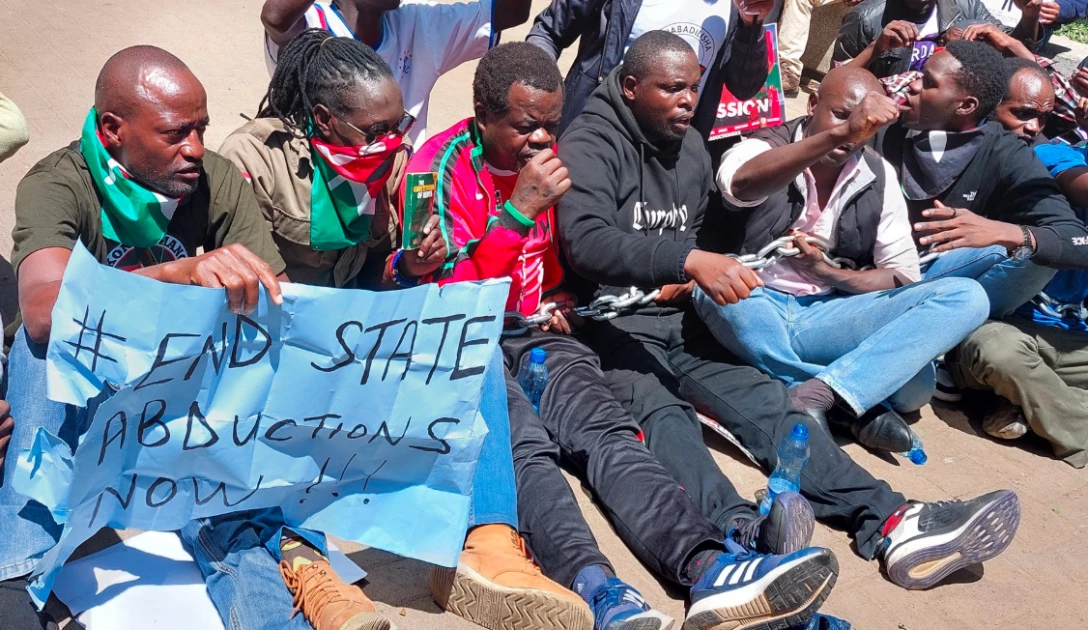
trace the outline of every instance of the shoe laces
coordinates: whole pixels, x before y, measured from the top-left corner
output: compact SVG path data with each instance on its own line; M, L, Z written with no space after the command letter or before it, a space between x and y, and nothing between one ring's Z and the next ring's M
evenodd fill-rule
M294 608L291 614L292 619L300 610L311 624L319 618L327 605L349 601L328 571L326 563L309 563L296 570L292 569L290 564L285 560L280 563L280 574L294 598Z
M743 547L747 550L754 550L759 534L762 525L766 519L766 515L760 515L753 518L744 517L737 519L735 527L731 533L731 537L735 542Z

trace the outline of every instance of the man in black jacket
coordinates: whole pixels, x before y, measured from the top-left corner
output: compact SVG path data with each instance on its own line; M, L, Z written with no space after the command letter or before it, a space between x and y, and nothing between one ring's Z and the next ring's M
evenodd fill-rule
M579 39L578 55L567 74L563 115L560 130L564 130L582 112L591 93L622 61L627 50L638 36L652 30L664 30L682 36L698 54L702 73L701 95L693 124L706 138L714 123L723 85L740 99L753 97L765 83L768 71L766 59L763 20L773 7L773 0L675 0L671 2L632 0L552 0L551 4L536 18L526 41L540 47L557 59L563 50Z
M1006 82L1003 57L987 44L964 40L951 42L924 65L923 76L912 83L899 120L877 138L877 150L893 165L900 177L919 246L940 257L923 256L923 278L953 276L977 278L991 301L991 317L1000 319L1041 291L1058 268L1088 268L1088 229L1074 214L1060 188L1027 144L994 122L986 122L1005 92Z
M849 529L862 557L881 557L893 582L907 588L929 588L958 568L989 557L989 550L1007 545L1018 524L1019 504L1014 493L1002 490L967 502L911 503L852 461L807 414L793 409L784 386L750 367L740 366L716 343L687 301L695 284L718 304L738 302L762 284L758 276L730 257L697 249L695 244L711 188L711 163L701 136L691 126L699 70L697 57L678 36L653 33L657 41L642 55L629 54L622 67L612 72L559 143L559 154L570 173L572 185L559 204L557 218L561 242L571 268L582 278L581 297L612 295L637 287L662 290L654 304L607 321L588 322L583 337L601 356L615 394L641 424L649 448L718 526L725 528L738 508L735 491L706 450L696 408L725 426L767 471L776 465L776 447L798 422L809 427L811 457L801 475L800 490L809 500L817 518ZM978 535L995 543L985 548L968 543Z
M881 78L921 68L921 63L933 53L939 36L954 27L970 22L989 22L1001 27L1001 23L986 9L981 0L868 0L850 10L843 20L833 54L833 62L845 62L855 58L871 46L871 60L867 68ZM1034 50L1042 0L1029 0L1023 11L1021 20L1011 34Z

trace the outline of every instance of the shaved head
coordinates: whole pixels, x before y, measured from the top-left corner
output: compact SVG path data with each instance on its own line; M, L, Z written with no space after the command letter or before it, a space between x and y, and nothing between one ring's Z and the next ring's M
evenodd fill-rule
M867 69L851 66L843 66L829 71L820 85L818 91L810 96L808 108L810 119L804 130L805 136L811 136L845 123L852 112L869 93L885 94L882 83ZM819 161L825 167L840 167L861 149L861 145L845 145L838 148Z
M95 103L99 133L108 152L137 179L150 188L170 197L180 197L194 192L199 184L204 151L203 134L208 123L207 98L204 87L184 63L171 53L153 46L135 46L122 50L111 57L102 68L96 82Z

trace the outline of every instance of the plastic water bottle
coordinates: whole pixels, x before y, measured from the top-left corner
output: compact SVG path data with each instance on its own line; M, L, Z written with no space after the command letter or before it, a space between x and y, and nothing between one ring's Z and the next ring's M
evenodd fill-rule
M518 381L533 407L538 414L541 397L547 384L548 378L548 371L545 364L546 351L540 347L531 349L529 362L519 375Z
M778 448L778 464L768 481L767 491L760 505L761 514L768 514L775 497L780 493L788 491L798 492L800 487L800 478L802 469L809 459L810 453L808 438L808 428L803 424L798 423L793 428L790 434L783 439Z
M911 450L898 454L908 459L915 465L921 465L925 464L928 458L923 448L923 445L921 440L915 432L911 429L912 441Z

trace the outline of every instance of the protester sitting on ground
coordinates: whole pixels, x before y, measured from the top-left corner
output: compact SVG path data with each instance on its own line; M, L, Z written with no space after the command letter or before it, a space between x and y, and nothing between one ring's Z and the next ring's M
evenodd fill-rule
M284 265L263 223L250 186L229 161L204 149L202 137L209 122L204 86L178 58L156 47L138 46L117 52L104 66L96 82L95 99L79 141L44 158L19 182L12 262L18 276L21 320L11 352L8 398L18 419L10 445L17 452L31 447L38 426L74 441L108 393L104 393L83 409L47 400L45 354L51 326L50 316L72 248L80 241L102 263L165 282L224 288L232 312L251 312L256 306L262 284L273 301L281 301L279 285ZM325 558L325 538L316 532L286 529L278 507L193 521L181 531L207 581L208 593L227 626L242 628L390 628L356 590L339 581ZM37 556L54 546L61 531L46 507L14 492L10 465L0 492L0 522L5 535L0 551L0 579L12 579L30 572ZM292 572L286 586L279 561L306 556L307 567Z
M436 278L440 283L508 277L513 281L506 310L531 317L546 303L561 304L547 324L500 340L507 369L507 391L518 492L520 524L532 555L550 578L578 593L555 592L560 601L583 598L593 612L580 627L555 619L546 627L558 630L581 627L599 630L648 630L671 627L672 620L651 608L636 590L617 578L609 561L602 555L558 464L561 455L585 477L621 536L639 558L666 580L689 589L693 603L684 627L700 629L732 624L750 625L772 615L806 623L829 593L838 569L833 556L825 549L806 549L813 527L811 508L797 493L780 494L766 519L740 498L727 536L706 518L639 440L639 426L614 398L591 350L571 337L573 319L568 308L573 298L562 289L562 273L554 228L554 204L570 186L567 172L553 150L563 102L562 78L555 63L542 50L525 43L509 43L491 50L478 65L473 86L475 115L427 141L409 163L408 174L432 174L441 185L435 203L451 245L448 261ZM537 410L517 381L536 351L544 350L549 377ZM759 564L751 573L727 585L723 575ZM765 589L773 582L780 596L771 597ZM769 611L754 603L769 601Z
M990 321L966 338L956 351L945 356L946 364L957 385L993 391L998 395L982 420L985 433L998 439L1017 439L1031 430L1051 442L1055 455L1078 469L1088 464L1088 378L1088 310L1084 307L1088 292L1088 270L1059 270L1042 292L1003 321ZM1049 84L1041 81L1036 69L1017 64L1021 68L1011 74L1009 89L999 109L998 121L1033 145L1037 156L1055 178L1083 223L1088 221L1088 168L1083 147L1035 142L1025 134L1040 128L1034 115L1016 114L1019 109L1040 112L1040 104L1021 109L1008 104L1045 103ZM1001 116L1001 109L1008 110L1009 116Z
M288 277L311 284L371 288L413 286L439 268L446 258L446 245L435 215L418 250L392 252L402 240L391 201L396 196L405 161L400 142L410 120L389 67L366 44L311 28L300 34L284 49L258 117L227 139L223 149L247 174L287 264ZM458 585L458 597L470 591L482 602L498 603L522 622L542 612L529 603L539 599L536 590L549 585L511 539L516 539L517 509L509 429L486 417L489 430L473 484L473 510L459 577L472 582ZM358 177L366 196L354 206L334 208L339 198L314 186L314 178L320 177L323 187L334 177ZM498 630L514 627L515 619L496 615L486 623ZM377 261L377 274L355 275L366 257ZM354 165L330 156L358 155L363 161ZM366 217L362 227L345 220ZM313 166L314 155L324 163Z
M1016 57L1004 59L1008 86L1002 100L995 108L994 117L995 122L1030 146L1038 142L1046 142L1046 138L1041 134L1054 110L1055 94L1049 76L1045 70L1033 61Z
M310 29L298 35L284 51L256 118L227 137L219 153L235 162L251 184L291 280L323 287L396 287L388 263L400 241L394 201L409 151L404 138L414 120L404 109L401 92L388 66L373 50L356 40L337 38L322 29ZM445 245L435 217L419 250L398 259L399 277L415 280L436 270L445 257Z
M556 61L564 49L579 41L577 56L567 74L561 133L583 111L591 94L613 69L619 65L633 42L643 34L656 30L671 32L683 37L697 54L700 66L699 94L704 95L694 113L693 126L707 136L714 124L723 86L739 99L751 98L764 86L768 71L763 20L773 8L773 0L722 0L715 2L700 0L628 0L610 3L603 0L554 0L537 16L526 41L540 47Z
M29 141L29 136L27 122L18 107L11 100L0 93L0 162L8 159Z
M877 136L876 148L899 174L919 247L924 253L941 254L933 261L923 256L922 272L925 279L949 276L977 278L989 296L991 317L1000 318L1027 301L1045 286L1058 267L1088 267L1088 229L1074 214L1061 191L1028 146L994 122L986 122L1005 92L1006 80L1003 59L992 47L974 41L955 41L933 55L923 68L923 77L912 82L898 122Z
M992 558L1008 546L1020 520L1017 496L1003 489L966 502L912 503L860 467L806 414L793 408L785 386L749 366L740 366L715 340L687 302L695 284L718 304L735 303L762 284L759 276L728 256L699 249L697 241L712 183L710 160L700 135L689 126L699 74L698 60L680 37L658 31L643 36L628 53L623 65L610 75L562 139L558 153L571 174L572 185L558 205L557 217L562 246L571 269L581 277L580 298L626 293L632 286L662 292L653 304L606 321L587 321L582 337L600 354L615 396L640 423L648 447L717 525L724 529L739 506L733 488L705 447L696 409L721 423L768 472L777 464L776 447L798 422L808 425L811 455L801 479L801 491L811 502L816 518L849 530L863 558L881 557L891 581L906 588L928 588L962 566ZM993 543L984 547L971 542L985 536Z
M393 69L395 79L402 89L406 110L417 120L408 137L418 147L426 138L430 95L439 77L463 63L478 59L496 42L501 31L525 23L529 17L531 0L478 0L450 3L438 3L413 0L265 0L260 18L265 28L265 55L270 74L278 61L280 51L296 35L307 28L321 28L337 36L357 39L369 46Z
M868 69L878 77L886 77L910 70L920 70L922 65L935 51L939 36L952 28L970 21L985 21L1001 27L1000 22L988 11L980 0L870 0L854 8L844 17L835 46L833 62L843 63L860 55L873 44ZM1029 0L1020 22L1010 34L1034 49L1042 0Z
M1024 44L988 22L968 22L946 31L937 42L942 47L949 42L958 40L977 41L988 44L1008 59L1018 59L1024 61L1016 68L1027 67L1025 63L1033 63L1041 68L1051 85L1054 96L1052 111L1043 121L1045 125L1043 133L1047 138L1066 137L1073 142L1079 142L1085 134L1079 127L1079 120L1084 119L1088 113L1084 99L1076 92L1070 79L1061 73L1048 58L1033 54ZM898 105L906 101L911 83L922 76L920 71L912 70L880 79L887 93ZM867 68L873 48L871 44L862 54L847 63Z
M850 427L864 446L894 452L911 450L912 431L896 413L914 412L929 402L935 388L934 360L984 322L990 307L984 291L973 279L948 278L922 283L906 205L892 167L864 144L899 114L874 75L861 68L845 67L831 70L809 100L809 114L781 126L756 132L724 154L716 179L728 207L745 216L743 254L756 253L778 238L791 237L798 252L756 272L762 283L745 299L721 307L699 288L693 296L696 309L715 336L731 353L789 386L793 405L826 423L826 416Z

